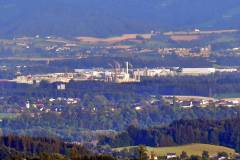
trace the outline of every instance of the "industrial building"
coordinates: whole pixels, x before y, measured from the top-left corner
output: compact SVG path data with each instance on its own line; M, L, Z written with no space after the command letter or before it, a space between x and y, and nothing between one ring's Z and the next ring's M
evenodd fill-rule
M150 77L173 76L197 76L214 74L217 73L236 72L240 71L236 68L182 68L178 67L166 68L133 68L129 69L129 63L127 62L125 63L125 67L121 67L120 63L114 62L111 69L96 68L92 69L77 69L72 73L56 73L42 74L22 76L17 76L13 81L19 83L23 83L30 84L39 83L42 81L47 81L51 83L57 82L68 83L72 80L77 81L89 81L87 80L95 81L99 81L111 83L131 83L140 82L142 77Z
M109 74L105 74L105 81L108 82L121 83L125 83L140 82L140 76L133 76L133 74L130 75L129 70L129 64L130 63L126 62L126 68L121 69L121 67L119 63L115 63L115 65L114 72L112 72Z

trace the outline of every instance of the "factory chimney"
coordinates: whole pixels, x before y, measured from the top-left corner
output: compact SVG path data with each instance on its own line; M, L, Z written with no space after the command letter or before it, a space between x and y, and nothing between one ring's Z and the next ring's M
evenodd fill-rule
M126 62L126 74L129 74L129 64L130 63Z

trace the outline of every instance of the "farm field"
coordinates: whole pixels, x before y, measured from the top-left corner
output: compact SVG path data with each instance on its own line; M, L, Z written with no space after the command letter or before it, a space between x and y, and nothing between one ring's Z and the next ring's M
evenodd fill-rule
M229 154L230 155L235 155L235 151L233 149L221 146L212 145L206 144L201 144L195 143L197 144L192 144L179 146L165 147L147 147L147 151L149 155L152 151L153 152L158 156L163 156L167 154L168 153L175 153L179 156L183 151L187 152L188 155L197 155L201 156L203 151L208 151L210 156L218 155L216 154L220 152L225 152ZM120 148L117 148L113 150L120 151L127 148L128 149L133 148L135 147L124 147Z
M0 113L0 119L14 119L18 117L19 115L20 114L8 113Z
M96 43L117 43L123 41L125 41L131 39L136 39L138 35L139 36L143 37L145 39L150 39L152 35L150 34L124 34L120 36L111 37L109 38L105 38L89 37L77 37L78 40L80 40L80 42L87 43L95 44Z

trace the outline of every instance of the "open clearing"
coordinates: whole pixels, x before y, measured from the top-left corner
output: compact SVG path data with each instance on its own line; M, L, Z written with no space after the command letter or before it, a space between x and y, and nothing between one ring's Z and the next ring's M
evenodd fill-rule
M175 41L191 41L200 39L202 37L199 35L173 35L175 36L170 36L170 40L171 39Z
M153 152L158 156L163 156L167 154L168 153L175 153L179 156L182 152L183 151L187 152L188 155L197 155L201 156L203 151L208 151L210 156L218 155L216 154L219 152L225 152L229 154L230 155L235 155L236 153L233 149L225 147L213 145L205 144L199 144L195 143L197 144L192 144L179 146L167 147L147 147L148 153L149 155L152 151ZM125 147L121 148L117 148L113 150L119 151L123 149L128 149L133 148L135 147Z
M213 101L217 101L217 99L210 97L196 96L189 96L175 95L164 95L161 97L165 98L170 97L174 97L180 100L188 101L189 100L200 100Z
M197 31L187 32L166 32L163 34L170 37L170 39L171 39L178 42L179 41L183 41L190 42L196 40L198 40L207 36L209 36L217 34L223 34L230 33L239 32L239 30L216 30L214 31L203 31L195 32Z
M20 114L10 113L0 113L0 119L14 119L18 117L19 115Z
M152 35L150 34L122 34L124 35L114 37L106 38L89 37L77 37L78 40L80 40L80 42L87 43L95 44L96 43L117 43L119 42L137 38L137 36L140 36L145 39L150 39Z

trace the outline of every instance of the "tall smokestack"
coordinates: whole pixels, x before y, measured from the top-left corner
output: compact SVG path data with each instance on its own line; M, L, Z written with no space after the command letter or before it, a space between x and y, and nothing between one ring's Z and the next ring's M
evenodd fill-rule
M129 74L129 65L127 61L126 64L126 74Z

